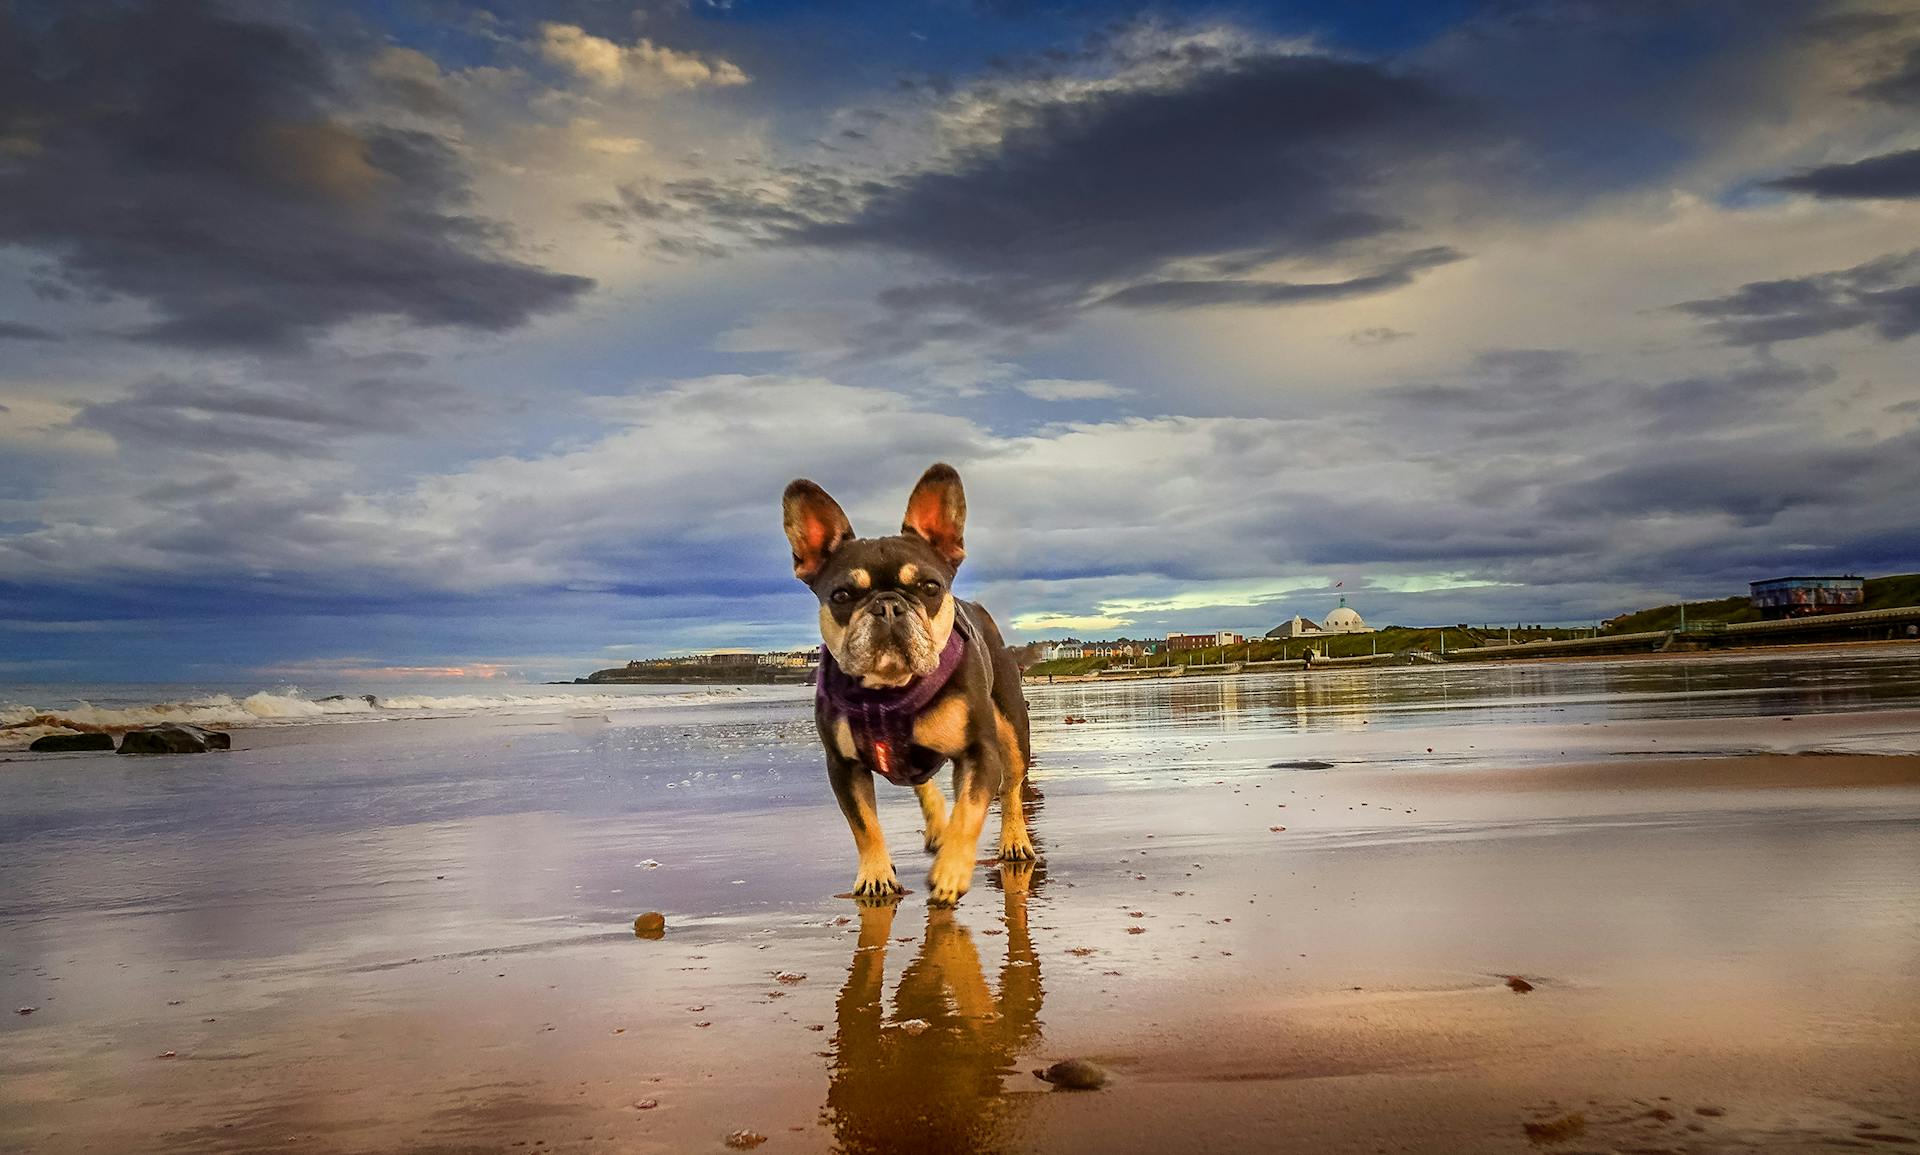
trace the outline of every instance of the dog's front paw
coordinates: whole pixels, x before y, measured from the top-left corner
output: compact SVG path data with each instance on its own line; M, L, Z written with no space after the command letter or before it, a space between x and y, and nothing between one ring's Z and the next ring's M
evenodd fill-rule
M890 862L870 870L863 868L857 877L853 893L855 899L884 898L898 896L905 893Z
M1023 829L1002 832L998 852L999 860L1004 863L1032 862L1036 860L1036 853L1027 831Z
M928 875L927 882L929 889L928 903L934 906L954 906L969 889L974 865L969 855L942 854L934 863Z
M943 829L930 827L925 832L923 844L926 854L936 856L942 844Z

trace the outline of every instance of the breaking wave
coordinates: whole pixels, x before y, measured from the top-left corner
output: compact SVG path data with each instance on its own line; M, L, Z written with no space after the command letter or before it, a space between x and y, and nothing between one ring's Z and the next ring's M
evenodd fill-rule
M472 715L625 710L694 705L758 695L737 687L713 687L677 692L633 693L585 692L581 693L341 694L312 697L297 689L262 691L242 696L220 693L145 704L122 702L102 704L81 700L43 707L19 702L0 702L0 750L21 750L41 735L86 732L117 734L153 725L183 723L219 729Z

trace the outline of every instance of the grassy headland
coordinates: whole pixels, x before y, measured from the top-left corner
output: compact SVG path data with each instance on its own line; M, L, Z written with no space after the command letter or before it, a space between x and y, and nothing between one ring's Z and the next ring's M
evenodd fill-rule
M1475 628L1458 625L1446 627L1388 627L1366 634L1324 635L1295 639L1256 639L1241 645L1149 655L1130 659L1093 657L1042 662L1027 668L1028 676L1082 676L1115 667L1211 666L1220 664L1299 659L1310 646L1319 657L1339 658L1414 652L1451 653L1516 643L1593 637L1591 628ZM1719 622L1731 624L1761 620L1745 594L1721 599L1663 605L1626 614L1606 621L1597 636L1668 631L1678 628L1683 617L1688 624ZM1863 611L1920 605L1920 574L1903 574L1865 579Z

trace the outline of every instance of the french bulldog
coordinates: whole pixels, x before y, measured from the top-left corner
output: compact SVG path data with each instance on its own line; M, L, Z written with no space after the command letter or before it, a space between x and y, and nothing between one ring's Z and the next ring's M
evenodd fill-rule
M926 826L925 849L935 857L926 880L932 905L953 906L969 888L988 807L997 795L1001 804L1000 861L1031 861L1035 858L1021 795L1031 754L1028 714L1017 664L985 608L956 598L951 585L963 558L966 502L959 474L947 464L927 469L910 495L899 535L858 539L840 505L822 487L802 478L786 487L782 511L795 574L817 596L823 649L814 710L833 791L852 832L860 861L853 895L866 899L903 894L875 810L874 773L916 790ZM949 759L954 767L951 811L932 776Z

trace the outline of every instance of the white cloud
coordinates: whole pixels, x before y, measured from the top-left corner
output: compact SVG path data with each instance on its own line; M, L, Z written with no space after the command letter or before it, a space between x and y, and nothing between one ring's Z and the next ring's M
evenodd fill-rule
M1053 402L1112 399L1126 395L1131 391L1104 381L1051 378L1025 380L1016 386L1020 391L1039 400Z
M747 84L750 78L737 66L721 57L705 57L659 45L644 37L627 46L590 34L578 26L559 23L543 23L539 49L544 58L567 69L600 89L729 87Z
M1038 612L1018 615L1011 619L1010 624L1013 629L1027 632L1082 631L1095 631L1108 630L1131 624L1133 619L1098 615L1087 615L1079 616L1048 612Z
M46 398L19 394L0 394L0 412L6 415L0 422L0 444L12 443L22 447L108 453L114 448L114 440L103 433L71 424L83 406Z

